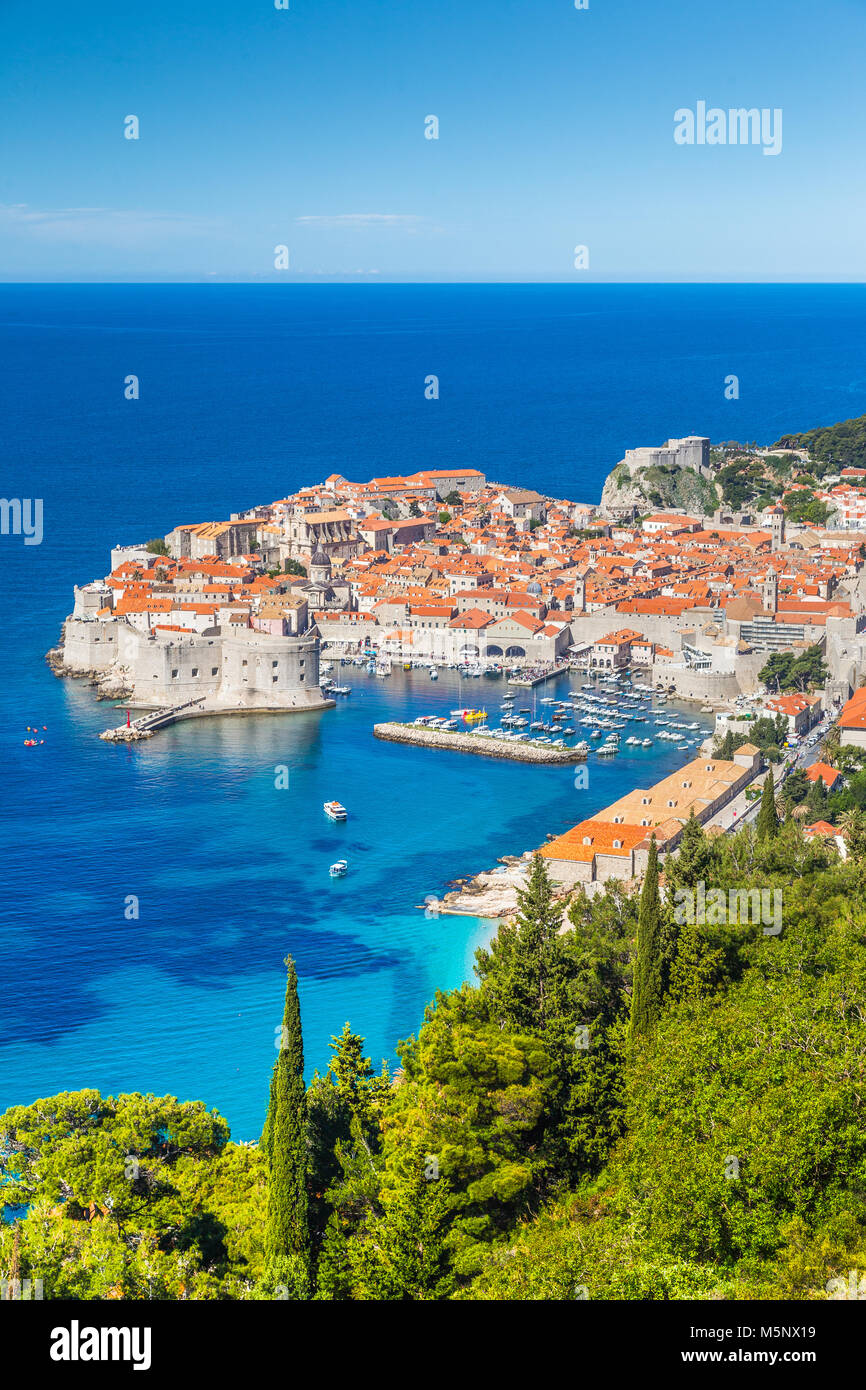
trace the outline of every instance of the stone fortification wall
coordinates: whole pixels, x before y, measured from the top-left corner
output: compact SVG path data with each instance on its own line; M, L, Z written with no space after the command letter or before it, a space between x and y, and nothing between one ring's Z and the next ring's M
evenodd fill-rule
M119 624L115 621L93 620L81 620L69 617L65 625L63 644L63 664L71 674L83 674L107 671L117 660Z

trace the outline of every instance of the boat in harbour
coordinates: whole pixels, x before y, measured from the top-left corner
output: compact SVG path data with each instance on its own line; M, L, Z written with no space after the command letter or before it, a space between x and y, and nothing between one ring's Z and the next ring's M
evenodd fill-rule
M329 873L332 878L345 877L348 869L348 862L344 859L340 859L330 866Z
M335 822L343 822L347 820L347 812L344 806L336 800L324 802L324 812L329 819Z

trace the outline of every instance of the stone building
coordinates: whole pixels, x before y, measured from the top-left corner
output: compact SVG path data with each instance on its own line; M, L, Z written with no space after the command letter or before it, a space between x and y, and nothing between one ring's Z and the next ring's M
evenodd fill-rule
M697 758L649 789L636 789L590 819L582 822L539 849L554 882L567 886L613 878L629 880L645 871L651 840L654 834L660 855L669 853L678 846L685 824L693 813L702 825L727 804L753 779L762 766L762 755L754 745L745 744L730 761L705 757Z

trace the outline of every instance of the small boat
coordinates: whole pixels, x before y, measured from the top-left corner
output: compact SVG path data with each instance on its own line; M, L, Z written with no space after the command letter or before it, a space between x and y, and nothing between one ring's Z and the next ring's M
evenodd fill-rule
M606 744L596 750L599 757L615 755L618 751L616 745Z
M329 873L332 878L344 877L348 869L348 865L347 860L343 859L337 861L330 866Z
M648 737L642 741L642 745L645 749L651 747L653 743L653 739Z
M324 803L324 811L330 820L337 822L343 822L347 820L347 810L337 801L329 801Z
M332 694L347 696L351 693L351 687L340 685L331 685L330 689Z
M677 751L688 751L689 747L689 743L686 743L681 745L677 745Z
M430 680L438 680L438 671L436 667L432 667L430 671Z

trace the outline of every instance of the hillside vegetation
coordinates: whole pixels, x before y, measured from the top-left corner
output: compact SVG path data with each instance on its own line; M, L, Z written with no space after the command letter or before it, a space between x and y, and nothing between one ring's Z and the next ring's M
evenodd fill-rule
M800 433L787 435L777 442L779 447L808 449L812 459L822 462L831 462L835 471L845 467L866 468L866 415L823 427L819 427Z
M517 916L477 958L476 983L435 997L416 1036L400 1046L400 1071L375 1073L350 1025L333 1042L329 1068L306 1086L294 966L289 961L284 1026L262 1141L257 1147L233 1144L224 1121L200 1103L138 1095L104 1098L91 1089L11 1108L0 1119L0 1167L13 1220L0 1231L0 1269L5 1277L42 1278L45 1298L287 1298L299 1300L826 1298L829 1283L866 1264L866 895L866 862L857 854L842 863L832 842L808 841L794 822L780 824L769 780L756 829L710 839L692 820L661 892L654 854L639 895L611 883L600 897L573 896L564 932L542 860L537 856ZM678 906L699 890L781 890L781 932L714 910L684 918Z

